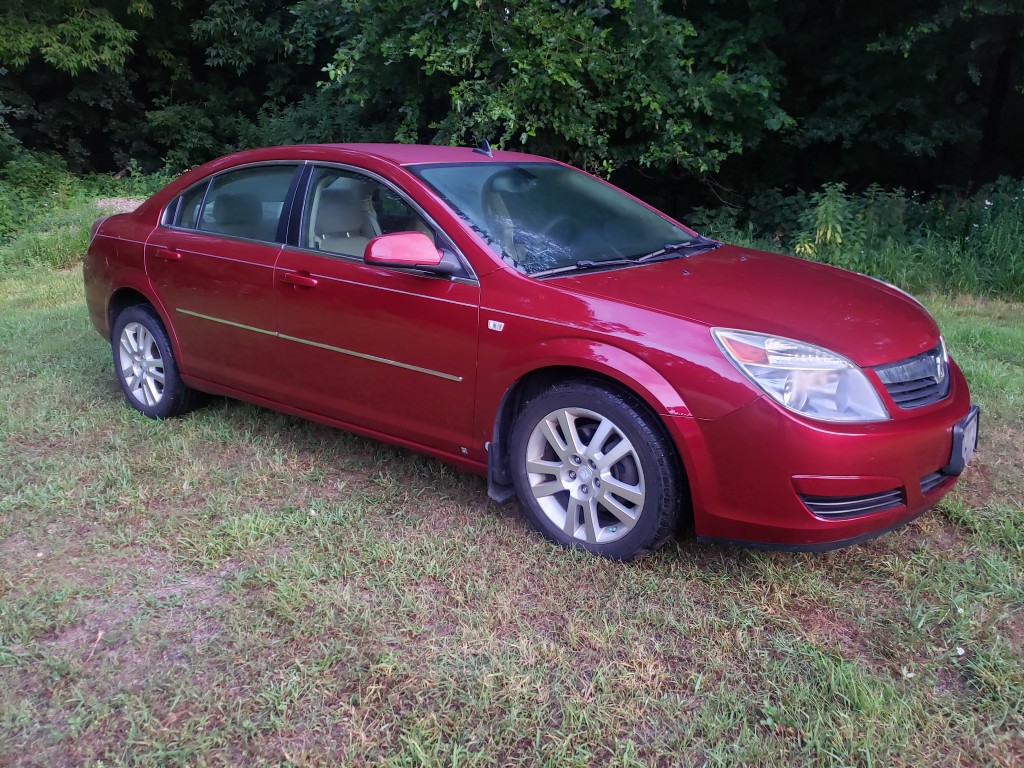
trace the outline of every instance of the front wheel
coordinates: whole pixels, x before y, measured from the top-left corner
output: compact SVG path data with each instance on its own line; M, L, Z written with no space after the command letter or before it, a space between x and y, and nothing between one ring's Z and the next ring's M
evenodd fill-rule
M181 380L169 338L159 317L153 309L145 304L126 308L117 316L112 333L113 359L118 380L129 404L150 418L161 419L182 414L194 408L197 403L198 393L191 389Z
M585 381L554 386L528 403L513 428L510 451L516 492L531 521L544 535L563 546L578 547L612 559L630 560L662 545L674 532L681 508L681 481L677 458L662 428L636 399Z

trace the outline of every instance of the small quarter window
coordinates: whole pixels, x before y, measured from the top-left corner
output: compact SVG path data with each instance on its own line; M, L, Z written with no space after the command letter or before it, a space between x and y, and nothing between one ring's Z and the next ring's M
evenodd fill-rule
M175 220L174 225L191 229L197 228L199 210L209 183L202 183L184 193L181 197Z

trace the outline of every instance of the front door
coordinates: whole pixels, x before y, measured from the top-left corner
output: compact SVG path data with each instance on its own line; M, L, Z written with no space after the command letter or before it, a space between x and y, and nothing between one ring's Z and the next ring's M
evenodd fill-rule
M420 215L396 192L377 181L351 172L325 168L313 171L297 248L286 248L278 259L275 278L282 360L291 372L293 387L288 401L311 411L414 443L458 455L472 435L480 289L474 280L444 278L366 265L361 258L367 242L377 235L408 230L434 233Z

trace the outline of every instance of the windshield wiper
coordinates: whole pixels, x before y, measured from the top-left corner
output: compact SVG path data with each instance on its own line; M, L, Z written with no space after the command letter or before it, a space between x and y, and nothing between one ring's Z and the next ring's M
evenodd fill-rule
M530 273L530 277L542 277L570 272L619 266L632 266L651 261L670 255L683 252L688 256L695 252L714 249L721 247L722 243L701 236L694 240L681 243L668 244L657 250L641 256L632 258L616 258L605 260L581 260L571 264Z
M681 252L688 256L698 251L711 250L721 247L722 243L699 235L695 240L672 244L668 244L659 249L641 256L635 259L633 263L642 263L654 260L669 255L676 254Z
M540 277L569 272L586 270L606 267L634 265L638 262L634 259L626 258L617 258L605 260L581 260L569 265L539 271L530 274L531 277Z

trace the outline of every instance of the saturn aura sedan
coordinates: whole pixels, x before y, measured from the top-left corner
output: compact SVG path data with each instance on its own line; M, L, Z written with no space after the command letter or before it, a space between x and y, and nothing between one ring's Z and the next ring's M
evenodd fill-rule
M436 146L341 144L269 148L235 153L189 171L132 212L96 222L83 271L91 321L112 347L115 373L130 406L155 419L182 414L197 405L200 392L230 396L423 452L485 476L493 499L517 497L533 526L554 542L625 560L653 550L690 522L699 539L791 550L823 550L860 542L905 524L934 505L952 486L975 450L980 415L932 317L913 297L875 279L796 258L731 246L704 237L601 179L550 159L512 152Z

